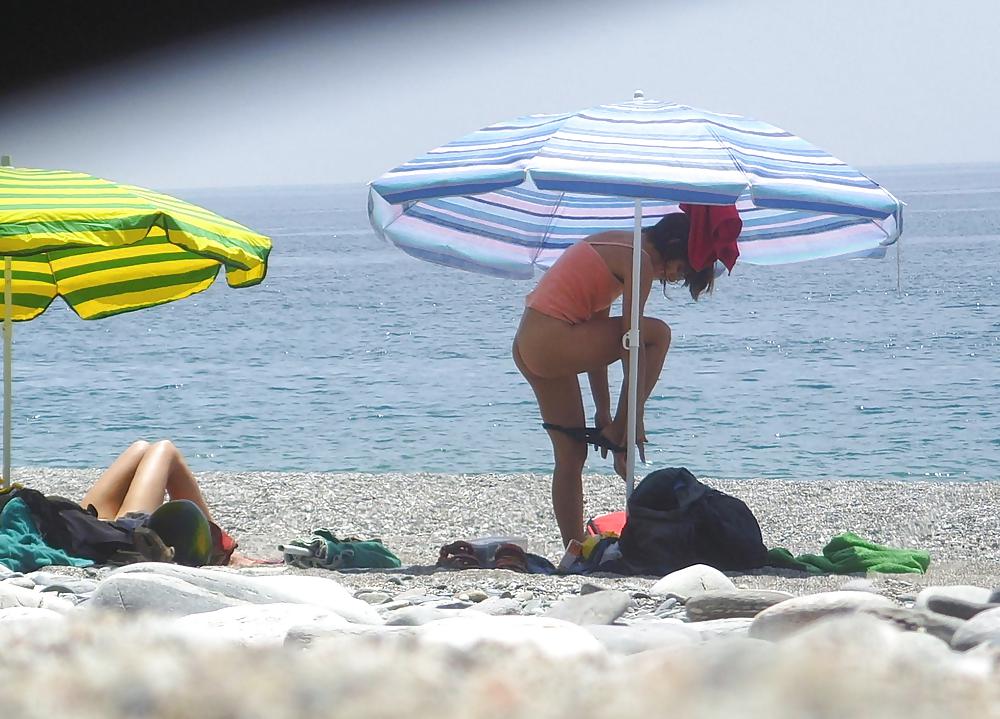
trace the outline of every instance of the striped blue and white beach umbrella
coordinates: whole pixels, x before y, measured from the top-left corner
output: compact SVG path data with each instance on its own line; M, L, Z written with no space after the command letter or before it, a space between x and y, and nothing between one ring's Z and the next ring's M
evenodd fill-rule
M635 234L682 204L737 205L743 222L739 261L755 264L779 264L839 256L883 257L887 246L897 242L902 228L902 203L871 179L824 151L786 131L758 120L645 99L639 91L631 102L600 106L573 113L527 116L492 125L429 152L390 171L371 183L368 215L377 233L413 256L439 264L501 277L530 278L538 268L546 270L566 247L596 232L633 226ZM634 419L629 421L628 493L631 489L634 470ZM636 379L637 352L630 356L631 379ZM632 348L638 347L638 329L627 340ZM635 385L629 387L630 408L635 407ZM634 259L638 266L640 244L636 241Z

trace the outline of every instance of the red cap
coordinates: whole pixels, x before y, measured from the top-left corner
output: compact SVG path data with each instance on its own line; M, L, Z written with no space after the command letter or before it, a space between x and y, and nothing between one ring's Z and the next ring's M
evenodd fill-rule
M692 268L699 271L708 268L717 260L722 262L731 273L739 255L737 239L742 229L742 221L735 206L694 205L685 203L679 205L680 209L689 215L690 227L688 242L688 259Z

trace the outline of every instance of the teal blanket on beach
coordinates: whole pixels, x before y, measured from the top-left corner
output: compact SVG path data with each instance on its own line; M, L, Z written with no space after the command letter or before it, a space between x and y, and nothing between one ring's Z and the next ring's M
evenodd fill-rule
M837 535L824 547L822 555L803 554L795 557L786 548L775 548L768 551L768 566L787 568L818 574L822 573L845 574L872 572L889 573L925 573L930 563L929 553L922 550L892 548L867 541L852 533L848 532Z
M91 560L71 556L62 551L46 544L33 519L29 508L23 500L15 497L7 502L0 514L0 563L15 572L26 572L33 571L42 567L59 565L80 567L93 565Z

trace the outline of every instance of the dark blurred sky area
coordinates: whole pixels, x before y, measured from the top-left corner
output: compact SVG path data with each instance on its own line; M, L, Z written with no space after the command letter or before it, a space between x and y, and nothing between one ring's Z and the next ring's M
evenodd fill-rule
M798 135L878 179L877 169L894 166L1000 162L1000 143L995 138L1000 99L993 80L1000 63L1000 0L952 0L948 4L919 0L589 0L375 0L353 3L310 0L91 1L1 0L0 5L0 150L20 166L73 169L159 189L365 182L411 158L489 124L528 114L565 112L631 99L636 88L648 98L761 119Z
M243 31L307 11L350 14L358 12L360 7L381 7L401 4L384 0L359 3L328 0L177 0L163 3L140 0L102 0L98 2L75 0L4 0L0 17L0 97L33 89L48 81L71 78L76 73L108 67L146 55L154 55L193 41L211 41L213 36L236 35Z

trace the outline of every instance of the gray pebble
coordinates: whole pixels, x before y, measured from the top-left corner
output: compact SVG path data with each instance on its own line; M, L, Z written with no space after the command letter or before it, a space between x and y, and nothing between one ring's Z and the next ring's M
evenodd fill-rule
M470 611L481 612L492 616L513 615L518 614L522 608L520 602L515 599L507 599L496 597L491 597L471 606Z
M850 592L836 591L800 596L780 602L760 612L753 620L750 630L750 637L771 640L777 640L789 635L820 619L831 616L856 612L871 608L890 606L895 606L890 599L866 592Z
M669 597L662 602L654 611L654 613L659 614L668 612L680 606L679 600L675 597Z
M607 588L598 584L590 582L584 582L581 586L579 592L580 595L585 595L608 590Z
M52 584L57 583L69 578L65 575L43 570L37 570L24 575L33 581L36 585L45 586Z
M627 592L606 590L580 596L570 596L553 605L544 615L581 625L602 624L610 624L623 615L631 603L631 597Z
M473 603L465 601L455 600L444 600L432 603L432 606L438 609L455 610L460 610L475 606Z
M440 602L445 601L454 601L449 597L447 598L443 597L423 594L423 593L416 592L409 595L405 593L397 595L397 599L407 600L412 605L416 605Z
M28 589L34 589L36 585L34 581L28 577L22 575L20 576L14 576L3 581L10 585Z
M386 619L385 626L418 626L442 619L450 618L456 615L456 611L424 606L411 607L394 612Z
M874 593L879 593L874 582L872 580L864 578L856 578L848 581L840 586L840 591L862 591Z
M699 632L700 637L704 640L708 640L726 637L747 637L753 619L748 617L732 617L728 618L715 619L690 623L689 626Z
M991 590L972 585L955 585L935 586L924 587L918 594L915 601L915 607L919 609L929 609L929 600L934 599L946 598L979 603L988 602Z
M522 603L527 602L535 598L534 592L525 590L523 591L518 591L515 595L514 593L513 599L517 601Z
M769 607L792 598L791 594L784 592L761 590L750 590L746 591L709 591L690 596L685 604L688 617L693 621L745 617L753 617Z
M933 612L964 620L970 619L983 611L1000 607L1000 603L970 601L952 597L942 597L930 597L926 602L926 607Z
M408 600L393 600L383 604L377 605L376 608L379 612L389 612L412 606Z
M1000 608L995 608L978 614L971 619L963 623L961 627L955 632L951 643L953 648L960 650L967 650L983 643L988 643L1000 646Z
M376 591L362 591L355 595L357 599L359 599L373 605L380 605L390 601L393 598L388 593Z
M533 599L524 604L523 609L524 613L529 614L534 614L541 613L544 607L543 602L539 599Z
M699 634L683 623L668 623L646 622L640 625L623 626L613 625L587 625L587 630L593 634L609 652L621 655L628 655L651 650L662 649L697 644L700 640Z
M886 606L863 609L864 613L869 614L893 623L898 627L908 631L914 631L921 630L947 643L951 642L953 635L964 625L962 620L930 611L894 606Z

